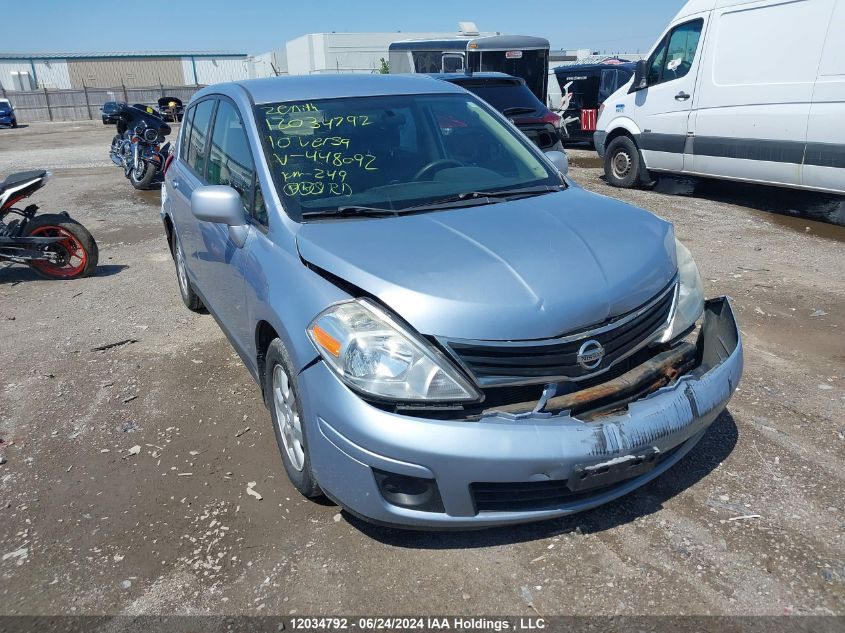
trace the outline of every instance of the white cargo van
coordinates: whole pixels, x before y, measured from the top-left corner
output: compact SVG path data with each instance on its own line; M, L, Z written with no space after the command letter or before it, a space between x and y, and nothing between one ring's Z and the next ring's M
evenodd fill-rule
M594 140L610 184L624 188L651 181L651 172L681 173L840 193L845 193L845 0L692 0L687 3L658 40L647 59L639 62L633 80L606 100L598 119Z

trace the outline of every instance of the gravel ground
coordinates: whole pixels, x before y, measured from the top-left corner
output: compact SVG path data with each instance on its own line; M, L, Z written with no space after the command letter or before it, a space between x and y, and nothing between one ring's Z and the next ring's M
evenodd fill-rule
M44 282L22 266L0 268L0 457L0 614L144 614L148 613L351 614L845 614L845 318L845 229L806 218L841 214L842 200L758 187L666 180L653 191L618 191L605 186L592 152L572 150L574 178L586 188L641 205L670 220L699 263L708 295L732 295L745 338L746 376L730 405L695 450L664 476L612 505L561 520L512 528L463 533L412 533L369 526L328 503L303 500L287 481L258 389L211 317L192 314L182 307L158 215L159 192L135 192L106 155L113 129L98 124L37 124L17 130L0 130L0 173L35 167L52 168L55 178L33 199L47 211L68 210L94 233L102 250L98 276L71 282ZM246 495L251 480L264 500ZM125 341L103 352L94 348Z

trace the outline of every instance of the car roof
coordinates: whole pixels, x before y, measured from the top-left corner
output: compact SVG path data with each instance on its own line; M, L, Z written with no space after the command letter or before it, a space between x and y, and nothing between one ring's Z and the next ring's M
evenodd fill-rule
M234 83L215 84L204 89L197 93L196 98L209 94L231 94L239 89L246 91L254 103L260 104L284 101L296 101L350 97L380 96L418 94L458 93L462 91L458 87L442 81L436 81L424 74L360 74L309 75L267 78L246 80Z
M516 84L525 84L525 80L505 73L497 72L477 72L472 74L462 73L432 73L431 76L439 80L458 84L462 82L481 81L486 80L509 81Z
M553 69L556 75L563 74L568 74L605 69L622 68L632 71L636 68L636 63L627 61L623 62L606 61L592 64L575 64L560 66Z

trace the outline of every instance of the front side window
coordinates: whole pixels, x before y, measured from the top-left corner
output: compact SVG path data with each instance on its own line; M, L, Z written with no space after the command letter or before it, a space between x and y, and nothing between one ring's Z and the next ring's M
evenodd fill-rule
M244 126L234 105L222 98L219 103L212 134L208 160L207 179L209 184L227 185L239 192L243 202L244 209L248 214L252 213L254 193L253 186L255 173L254 164Z
M703 19L697 19L675 27L664 39L649 59L648 64L648 86L678 79L687 75L693 63L698 46L703 25Z
M686 76L691 68L697 50L703 24L703 20L698 19L679 26L673 30L669 39L667 53L662 75L662 81L669 81Z
M192 128L190 137L188 141L188 148L186 161L201 179L205 177L205 166L207 142L209 127L215 103L214 99L209 99L199 103L195 108L195 112L192 122Z
M561 180L520 133L500 121L482 102L468 94L444 94L343 98L258 105L255 110L267 160L286 211L297 220L308 212L325 212L347 206L364 206L395 210L431 203L460 193L545 185L561 187Z
M666 52L667 38L664 38L650 57L648 61L647 85L654 85L660 83L660 79Z

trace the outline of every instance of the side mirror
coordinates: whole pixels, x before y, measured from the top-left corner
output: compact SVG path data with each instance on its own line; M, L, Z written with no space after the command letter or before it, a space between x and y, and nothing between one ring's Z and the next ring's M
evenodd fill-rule
M636 62L634 77L630 88L628 92L631 93L642 90L648 87L647 80L647 76L648 68L646 60L641 59Z
M238 247L242 247L246 240L249 228L247 224L240 194L230 186L222 185L211 185L197 188L191 194L191 211L196 218L202 221L227 225L230 238Z
M567 153L555 150L545 152L546 156L558 170L561 173L565 175L568 173L569 165Z

